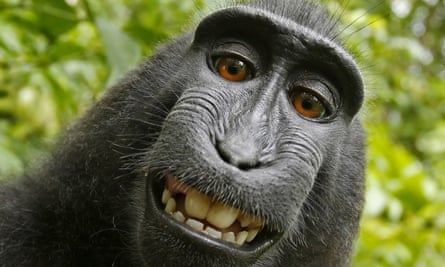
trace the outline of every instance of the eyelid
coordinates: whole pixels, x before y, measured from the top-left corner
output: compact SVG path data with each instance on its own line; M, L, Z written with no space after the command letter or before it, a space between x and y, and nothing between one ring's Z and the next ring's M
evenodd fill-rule
M242 42L236 41L226 41L224 42L214 46L213 50L216 51L224 51L232 53L244 55L246 57L252 59L252 61L255 61L258 57L259 55L250 47L246 44Z
M292 83L290 89L289 94L290 96L300 91L304 91L313 95L324 105L326 109L328 114L323 118L317 119L322 121L324 120L328 120L337 114L339 108L338 97L332 90L331 88L322 81L318 79L313 78L307 79L302 78Z
M339 108L338 100L338 96L332 91L331 87L324 82L318 79L312 79L314 78L306 79L302 78L292 83L290 88L291 91L299 88L313 94L322 101L326 104L334 111Z
M226 41L215 45L211 52L211 56L212 60L217 57L225 56L228 57L232 57L240 60L248 64L251 69L253 74L258 73L260 60L260 57L256 50L252 49L249 45L238 41Z

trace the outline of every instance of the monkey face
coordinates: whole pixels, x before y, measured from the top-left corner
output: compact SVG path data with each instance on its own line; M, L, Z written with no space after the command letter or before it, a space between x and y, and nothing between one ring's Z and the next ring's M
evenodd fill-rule
M364 135L358 114L364 98L363 81L356 63L338 40L337 20L330 18L323 9L303 0L255 0L250 4L233 6L216 12L203 19L194 32L186 34L167 45L114 86L83 118L69 130L48 158L17 181L0 185L0 266L69 266L264 267L298 266L313 267L343 267L348 265L362 210L365 161Z
M363 102L363 88L361 76L352 57L330 36L333 25L329 22L315 27L306 16L320 14L307 5L291 19L283 15L253 5L232 7L212 14L200 23L193 35L184 37L187 44L180 57L176 71L168 90L177 96L152 147L144 158L143 166L146 171L143 214L140 219L137 232L139 251L148 266L294 266L299 263L305 266L341 266L347 261L344 256L307 262L305 254L335 254L336 246L350 249L351 241L343 242L339 235L354 235L361 208L361 195L362 186L363 154L359 152L363 145L363 136L359 122L355 117ZM356 219L349 228L341 224L351 213Z

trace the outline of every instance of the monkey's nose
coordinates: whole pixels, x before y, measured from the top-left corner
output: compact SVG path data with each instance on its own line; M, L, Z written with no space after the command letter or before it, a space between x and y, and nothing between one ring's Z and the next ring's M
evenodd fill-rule
M258 167L260 163L259 161L260 157L260 150L252 139L243 138L235 135L226 139L222 141L217 143L217 149L222 159L228 163L239 168L240 169L245 170L253 168Z

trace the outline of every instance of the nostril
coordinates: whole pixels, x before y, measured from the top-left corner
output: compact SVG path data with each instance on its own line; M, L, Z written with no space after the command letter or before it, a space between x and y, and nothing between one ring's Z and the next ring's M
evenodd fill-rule
M244 142L237 142L236 139L228 140L217 143L217 149L220 156L224 161L232 165L237 167L242 170L246 170L258 167L260 165L259 160L260 154L258 148L248 141Z
M217 146L217 150L221 159L223 159L225 162L230 163L231 163L230 155L229 155L225 149L223 149L223 146L218 143Z
M246 164L242 164L242 163L237 166L239 169L243 170L247 170L255 168L257 168L261 165L259 164L261 163L257 162L254 164L249 164L251 163Z

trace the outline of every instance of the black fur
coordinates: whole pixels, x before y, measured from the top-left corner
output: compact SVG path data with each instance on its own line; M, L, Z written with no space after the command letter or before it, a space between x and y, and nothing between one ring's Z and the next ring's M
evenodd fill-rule
M328 16L323 9L302 1L278 1L257 1L249 5L236 5L206 17L196 30L159 49L158 53L108 91L104 98L64 135L47 160L21 178L5 182L0 188L0 266L256 266L348 266L362 208L364 175L364 135L357 113L363 102L363 85L357 66L338 40L337 23ZM179 227L159 210L160 189L167 173L221 201L263 218L267 223L267 231L258 241L244 247L229 245ZM212 70L210 56L222 41L242 43L258 64L255 76L249 81L235 83L224 80ZM289 87L302 81L328 84L330 93L319 90L319 94L331 94L337 110L328 119L310 120L297 114L289 102Z

